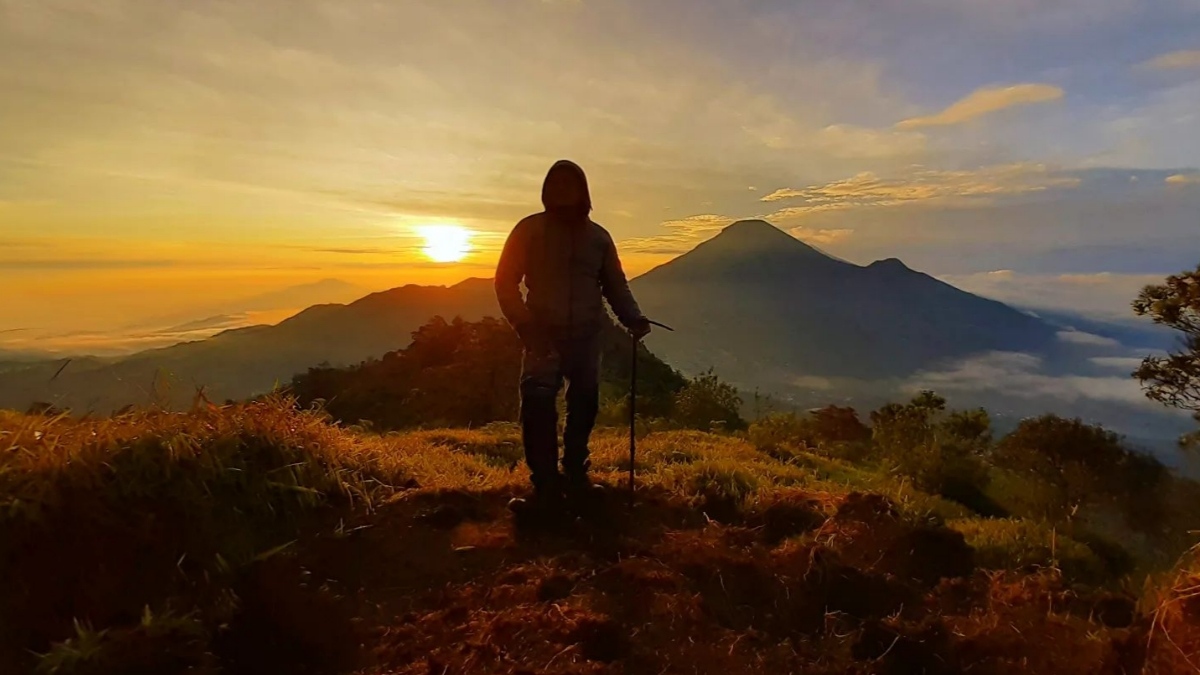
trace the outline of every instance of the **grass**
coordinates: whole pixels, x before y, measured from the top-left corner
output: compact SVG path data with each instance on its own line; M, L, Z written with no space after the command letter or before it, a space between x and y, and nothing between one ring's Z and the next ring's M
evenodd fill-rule
M620 492L605 501L603 521L538 536L514 527L503 503L527 488L517 430L511 426L377 435L333 426L318 412L300 412L276 399L181 414L143 411L106 420L0 414L0 626L0 672L100 673L659 672L903 672L917 664L999 673L1023 662L1025 672L1098 673L1126 659L1146 672L1184 672L1198 637L1200 570L1192 557L1148 587L1140 614L1125 622L1101 559L1089 547L1030 520L981 518L886 471L798 449L764 451L739 438L688 431L651 431L639 440L638 509L627 514ZM592 465L599 481L624 486L629 439L618 429L594 436ZM1126 648L1135 643L1151 645L1140 657Z
M97 630L76 623L74 636L56 645L38 661L37 671L48 675L129 672L188 672L200 675L219 672L213 658L206 650L209 637L207 628L196 616L155 615L147 606L139 623L128 628Z

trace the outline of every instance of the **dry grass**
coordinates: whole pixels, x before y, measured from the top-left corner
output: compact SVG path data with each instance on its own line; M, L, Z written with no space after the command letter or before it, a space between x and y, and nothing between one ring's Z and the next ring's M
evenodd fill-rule
M638 506L630 513L618 489L605 500L598 520L535 533L515 527L503 504L527 484L516 431L509 427L375 436L329 426L322 416L275 400L181 414L147 412L99 421L0 414L0 626L0 672L111 673L309 672L314 673L850 673L1174 673L1200 662L1200 570L1192 557L1135 613L1132 599L1069 582L1091 563L1086 546L1057 536L1047 553L1047 529L1032 522L973 519L965 510L884 473L802 451L771 455L735 438L684 431L652 432L639 440ZM601 431L593 441L593 461L599 480L624 486L629 439L617 431Z
M1163 672L1200 673L1200 547L1188 552L1157 593L1158 601L1152 612L1152 623L1148 640L1151 665Z

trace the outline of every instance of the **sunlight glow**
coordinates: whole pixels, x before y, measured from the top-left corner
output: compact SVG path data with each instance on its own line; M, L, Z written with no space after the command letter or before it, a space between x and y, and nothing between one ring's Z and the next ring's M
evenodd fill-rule
M424 240L423 252L432 261L441 263L456 262L463 260L472 250L471 242L472 232L462 226L443 224L416 227L416 231Z

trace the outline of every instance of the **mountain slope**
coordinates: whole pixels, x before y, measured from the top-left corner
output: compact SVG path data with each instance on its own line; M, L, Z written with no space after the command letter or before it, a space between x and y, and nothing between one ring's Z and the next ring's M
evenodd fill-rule
M290 381L292 376L318 364L351 365L408 345L411 332L434 315L472 320L499 313L490 280L470 279L450 287L430 287L410 285L370 295L347 305L316 305L274 326L256 326L222 332L208 339L138 353L108 365L89 363L85 369L72 362L54 379L63 361L44 362L0 373L0 408L25 409L36 400L79 411L110 411L128 404L162 403L175 407L189 405L201 385L211 400L238 399L261 393Z
M655 333L649 344L677 366L687 369L712 364L720 369L778 377L812 376L875 379L907 375L945 360L986 351L1043 351L1053 347L1057 328L998 302L972 295L909 268L894 258L862 267L827 256L763 221L740 221L692 251L632 281L635 293L647 314L674 326L677 333Z

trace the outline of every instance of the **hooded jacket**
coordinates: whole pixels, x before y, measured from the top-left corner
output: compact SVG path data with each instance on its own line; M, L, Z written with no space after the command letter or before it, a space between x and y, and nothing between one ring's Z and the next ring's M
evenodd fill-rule
M590 219L591 202L585 174L577 164L564 160L556 163L547 174L542 191L543 212L526 217L517 224L505 243L495 275L495 288L501 310L508 322L521 333L532 327L556 338L587 338L599 331L604 320L603 299L607 300L618 320L627 327L634 327L645 320L630 290L613 241L608 232ZM563 184L574 185L569 199ZM520 287L523 281L527 292L523 298Z

